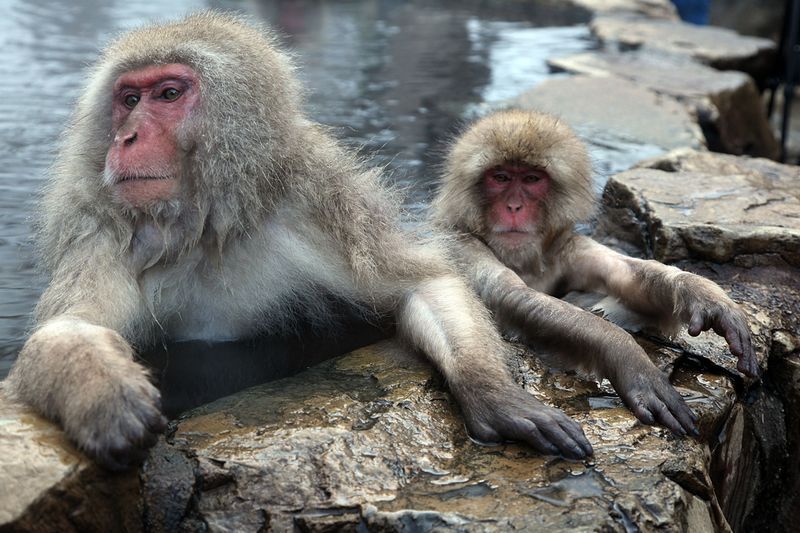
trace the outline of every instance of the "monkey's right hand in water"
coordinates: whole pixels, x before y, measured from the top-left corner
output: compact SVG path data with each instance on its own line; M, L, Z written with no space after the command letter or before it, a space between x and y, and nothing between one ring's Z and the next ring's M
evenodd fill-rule
M147 370L133 361L132 349L116 331L75 319L63 318L48 323L34 333L26 343L9 378L12 393L41 411L46 416L61 422L68 436L88 455L101 465L112 470L122 470L141 462L167 424L160 412L160 393L148 380Z
M578 423L558 409L547 406L519 387L513 384L501 390L493 390L485 391L481 394L461 403L469 433L476 440L487 443L495 443L507 440L511 440L524 442L543 454L563 456L572 459L582 459L593 454L593 449Z

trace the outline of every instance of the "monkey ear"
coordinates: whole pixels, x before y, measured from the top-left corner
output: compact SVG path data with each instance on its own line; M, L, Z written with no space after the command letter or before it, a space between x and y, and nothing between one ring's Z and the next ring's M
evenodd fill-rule
M431 212L432 218L437 225L453 230L471 233L479 230L482 218L482 212L478 206L480 201L476 186L455 180L446 175L438 193L431 204ZM452 206L462 206L453 210Z

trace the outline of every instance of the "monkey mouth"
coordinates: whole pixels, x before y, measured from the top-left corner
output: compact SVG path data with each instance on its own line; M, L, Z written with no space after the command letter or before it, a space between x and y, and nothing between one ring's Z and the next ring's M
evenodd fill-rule
M518 228L505 228L503 229L497 229L493 232L495 241L504 245L502 246L509 246L514 248L526 245L531 242L533 232L529 230Z
M170 180L174 178L171 176L149 176L131 175L126 176L119 176L115 183L121 183L133 181L147 181Z
M178 180L171 176L122 175L118 178L115 184L115 197L136 208L147 208L171 200L177 196L179 187Z

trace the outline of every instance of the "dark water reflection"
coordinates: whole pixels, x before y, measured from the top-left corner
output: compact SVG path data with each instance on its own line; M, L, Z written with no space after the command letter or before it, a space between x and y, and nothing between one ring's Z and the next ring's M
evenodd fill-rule
M486 104L512 97L549 75L544 59L589 48L587 14L556 1L507 2L493 1L434 2L385 0L339 2L295 1L174 0L166 3L147 0L85 0L81 2L6 0L0 5L0 288L0 379L6 374L25 337L32 310L45 281L34 272L30 224L31 207L55 151L56 141L83 81L85 67L95 59L98 50L113 34L149 21L174 18L194 10L211 7L245 12L276 27L298 60L308 92L308 108L314 118L333 127L338 136L374 157L374 163L388 166L393 180L408 191L408 223L420 216L429 198L440 144L464 118L480 113ZM272 340L275 354L291 352L291 360L301 360L312 351L295 339ZM229 355L213 362L198 354L196 369L237 358ZM211 353L208 348L181 346L174 353ZM267 379L274 361L251 373L263 381ZM336 352L337 340L326 344L319 338L314 350L325 344L329 356ZM266 340L256 352L271 351ZM342 342L340 352L352 347L352 343ZM250 359L233 365L257 365Z

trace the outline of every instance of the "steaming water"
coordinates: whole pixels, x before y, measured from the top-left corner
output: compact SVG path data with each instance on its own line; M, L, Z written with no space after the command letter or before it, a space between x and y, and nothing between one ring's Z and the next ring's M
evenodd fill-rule
M241 11L278 29L301 66L301 76L308 89L308 108L314 119L334 127L336 134L390 168L392 179L408 189L409 222L421 215L429 198L442 141L455 131L460 121L482 112L487 105L513 96L549 76L544 59L589 48L586 14L553 2L436 2L366 1L334 2L286 1L279 2L174 0L165 3L148 0L92 0L69 2L50 0L5 0L0 6L0 378L5 376L25 337L33 307L46 281L34 269L30 222L32 207L56 148L58 138L84 80L86 67L93 61L102 45L118 32L154 20L172 19L197 9L212 8Z

